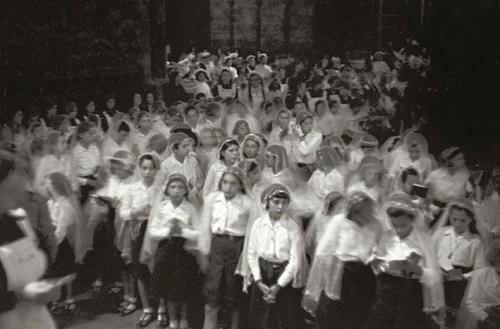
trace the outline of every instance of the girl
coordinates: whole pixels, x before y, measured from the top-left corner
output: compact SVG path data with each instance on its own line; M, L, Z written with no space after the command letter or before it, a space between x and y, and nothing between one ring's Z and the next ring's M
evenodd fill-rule
M238 167L242 169L245 174L248 189L248 193L251 197L256 203L260 203L261 196L263 191L269 186L269 182L266 182L263 178L261 169L257 162L249 160L245 160L239 163Z
M90 193L93 190L98 186L98 175L101 164L101 154L99 149L96 144L97 136L97 129L95 125L86 121L79 126L77 132L78 140L77 144L73 150L73 155L76 165L76 172L80 186L80 201L82 204L87 200Z
M119 122L113 123L108 131L107 136L104 140L102 146L102 153L103 157L110 157L114 154L119 151L123 151L132 152L133 147L131 138L131 127L126 121L120 120Z
M322 137L321 133L313 129L313 116L308 112L301 112L297 119L297 123L295 127L295 135L292 144L292 152L295 162L299 168L307 169L308 172L312 172L315 163L318 155L316 153L322 142Z
M212 95L209 84L210 83L210 79L209 75L206 71L202 69L199 69L193 73L196 80L196 88L195 95L201 93L207 97L208 98L212 98Z
M437 230L433 236L438 258L439 264L444 274L444 282L446 306L455 311L459 309L468 281L471 276L473 271L485 266L483 246L476 230L474 207L471 201L464 199L457 199L449 203L446 210L437 226Z
M204 329L213 329L217 327L218 313L221 305L225 305L232 315L231 324L231 329L238 329L239 311L242 295L242 278L235 274L236 269L243 249L244 238L247 226L251 224L256 206L247 193L244 181L244 173L238 168L228 168L223 173L219 183L218 191L211 194L206 198L201 218L201 231L199 241L199 246L202 270L206 273L205 292L206 299Z
M55 230L58 247L56 258L49 270L48 277L61 277L66 276L76 271L76 263L82 263L86 253L91 249L91 245L86 240L86 225L77 200L67 178L61 173L56 172L48 175L46 189L50 199L48 203L49 210ZM66 297L64 310L70 313L74 313L76 307L71 284L66 284ZM57 304L54 304L52 310L54 311L58 310Z
M219 96L225 99L229 98L236 99L238 95L238 90L236 85L233 81L231 72L227 68L223 68L220 73L220 76L218 82L212 89L212 93L214 97Z
M256 133L260 132L260 123L257 121L256 116L249 114L249 108L243 103L236 99L228 108L228 115L225 119L225 125L226 131L228 135L233 135L233 130L237 122L243 120L247 122L251 132Z
M327 195L332 192L337 192L344 193L344 176L339 169L341 162L340 157L335 148L331 147L324 147L317 150L318 168L314 172L308 182L310 188L319 200L324 200Z
M259 115L259 120L262 124L262 129L265 134L269 134L270 133L272 129L273 121L275 118L275 107L271 101L264 101L262 104Z
M264 85L264 81L260 74L256 72L251 72L248 77L248 85L245 89L241 90L240 96L240 100L247 105L250 109L250 113L253 117L257 117L257 115L261 107L262 102L266 100L266 95Z
M236 167L239 159L239 145L238 141L232 138L228 137L222 141L218 149L218 161L211 165L208 171L204 186L203 187L203 198L207 197L211 193L217 191L217 186L220 179L225 170L231 167Z
M385 207L390 229L383 234L378 243L372 265L377 274L376 296L368 323L368 328L434 328L438 326L429 316L432 312L438 312L444 305L444 295L440 269L435 250L430 236L416 227L419 221L420 213L409 197L403 194L394 194L389 199Z
M242 144L241 152L241 156L242 160L249 160L257 162L259 165L263 164L263 160L260 152L263 146L263 142L257 135L253 134L248 134L244 139Z
M273 128L270 134L270 144L272 145L274 144L283 146L286 150L287 154L292 154L292 135L293 131L292 127L296 124L292 120L292 113L287 109L281 109L277 114L276 119L273 125Z
M270 184L279 183L284 185L289 188L293 188L295 184L294 185L295 178L290 168L290 164L288 158L286 150L283 146L277 145L271 145L265 150L264 154L265 168L263 169L263 173L264 181L266 181Z
M130 255L123 255L126 257L130 257L133 273L137 280L139 293L143 307L143 313L139 320L138 326L145 327L153 321L153 311L150 306L148 293L150 272L146 265L141 263L139 257L143 242L148 220L153 202L160 191L160 183L157 179L157 173L160 168L158 161L152 154L143 154L138 159L138 164L141 180L130 187L128 192L125 197L119 211L121 219L126 227L127 233L126 239L130 241ZM135 311L136 307L136 301L133 297L129 299L129 303L122 313L124 315L128 315Z
M383 195L383 172L384 168L381 160L374 156L366 156L361 162L359 166L358 173L353 177L351 182L347 188L348 193L355 190L362 190L375 200L380 202L380 199Z
M357 191L348 196L347 207L345 211L335 216L326 224L325 231L320 239L315 253L302 304L307 311L316 315L319 328L331 328L333 323L340 328L364 328L368 323L367 319L375 289L375 279L369 264L372 251L382 233L382 225L374 216L374 202L366 193Z
M196 152L200 160L200 164L204 177L206 176L209 167L217 160L216 155L217 157L217 147L218 143L216 138L214 128L209 128L207 127L202 129L200 133L200 137L201 145L197 148Z
M307 254L314 257L314 252L322 236L325 231L326 226L332 217L336 215L341 210L341 206L343 199L343 194L338 192L331 192L325 197L324 202L323 208L321 210L317 211L312 220L309 224L305 236L305 246Z
M458 324L458 328L463 329L496 329L500 328L500 239L496 239L491 244L486 255L486 260L489 266L473 272L470 284L459 317Z
M237 138L238 142L242 143L246 136L251 133L249 125L247 121L243 120L240 120L235 123L232 133L232 136L236 138Z
M139 113L138 120L137 131L135 132L134 141L137 145L139 153L140 154L144 153L148 142L150 138L154 135L152 119L151 113L144 111Z
M187 199L189 192L187 178L180 174L173 174L168 177L164 193L160 198L159 202L151 212L151 220L146 232L146 239L151 239L157 246L157 251L151 254L154 258L154 267L151 279L151 284L153 296L159 298L158 319L158 325L163 328L167 326L166 308L168 310L169 328L189 329L187 316L188 302L192 301L193 293L197 288L198 277L198 271L196 259L193 254L198 236L198 218L195 208Z
M299 282L299 273L301 269L304 251L301 228L289 218L287 211L290 201L290 193L282 184L273 184L266 190L265 203L266 212L253 223L250 233L246 238L248 242L247 259L253 279L252 294L250 306L250 321L252 328L267 328L273 323L278 323L284 328L302 328L299 307L300 290L293 289L302 286L303 282ZM276 312L277 320L270 317Z
M314 111L315 115L314 120L314 127L325 137L333 134L336 130L335 117L331 113L328 107L326 100L320 99L315 102L314 107Z
M54 172L59 172L65 175L69 181L73 191L78 193L80 190L78 180L75 169L75 164L71 156L67 151L68 146L63 137L58 133L50 133L45 142L44 151L45 155L40 160L37 164L37 166L32 168L35 175L33 184L37 192L44 194L43 183L47 176L48 175Z

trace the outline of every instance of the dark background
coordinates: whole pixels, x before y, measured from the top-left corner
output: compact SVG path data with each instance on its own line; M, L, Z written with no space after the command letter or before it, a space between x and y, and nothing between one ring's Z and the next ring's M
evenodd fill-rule
M30 1L0 1L0 95L4 119L14 110L33 105L43 108L47 95L59 101L70 98L82 103L92 99L102 104L104 95L110 92L117 93L120 107L127 109L131 102L132 92L145 92L145 74L140 62L145 52L151 52L152 77L161 76L164 72L164 44L171 44L177 53L190 50L194 47L210 49L210 4L208 0L153 0L149 1L129 0L90 0L74 1L52 0ZM376 40L377 24L375 17L379 0L308 0L314 4L313 24L315 48L310 51L310 57L333 52L342 56L352 49L385 50L402 45L405 37L414 37L422 41L432 55L432 71L427 82L436 92L425 101L430 120L427 135L431 142L431 150L437 151L447 144L463 145L471 159L496 159L499 147L500 101L498 84L500 49L500 1L488 0L453 0L427 1L425 24L419 25L419 1L385 0L386 29L383 40ZM401 14L401 3L405 4L405 13Z

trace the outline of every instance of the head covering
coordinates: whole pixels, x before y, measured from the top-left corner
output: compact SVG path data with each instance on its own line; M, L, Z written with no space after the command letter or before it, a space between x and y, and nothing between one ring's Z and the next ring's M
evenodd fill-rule
M194 143L194 147L196 147L198 144L198 138L196 134L196 133L193 132L190 126L184 123L181 123L176 125L171 129L172 133L181 132L185 134L189 137L193 139Z
M419 212L418 208L413 202L410 197L410 196L405 193L401 192L394 192L389 198L386 205L386 210L393 209L399 209L405 211L414 215L415 217Z
M260 53L258 57L259 61L263 58L267 59L266 60L268 59L268 55L265 53Z
M223 146L229 143L233 143L239 147L240 144L239 143L236 138L230 137L225 137L220 143L217 152L217 159L221 160L221 154Z
M336 149L332 147L321 147L317 152L317 156L319 163L319 167L321 168L325 166L330 166L328 167L334 168L338 166L340 164L341 158Z
M274 183L265 189L262 193L260 198L262 203L265 204L272 198L276 196L281 195L289 199L290 201L291 197L290 193L288 190L284 185L278 183Z
M210 52L209 52L205 50L204 51L200 53L200 57L204 58L209 56L211 55Z
M283 146L274 144L276 145L270 145L265 151L269 153L277 160L275 164L275 168L272 168L277 172L281 172L281 171L289 168L289 163L288 156L286 150Z
M250 127L247 121L245 120L238 120L234 125L232 133L233 135L237 135L237 132L240 126L240 125L245 124L248 126L248 127L250 131Z
M165 189L164 191L165 195L169 195L167 193L169 185L174 182L180 182L184 185L186 192L186 197L189 192L189 187L188 182L185 176L181 174L177 173L172 173L174 174L169 175L166 182Z
M241 188L241 193L246 194L247 190L245 178L245 174L242 169L241 169L237 167L229 167L225 169L224 173L223 173L219 182L219 190L222 190L222 181L225 176L225 175L230 174L234 176L239 180Z
M360 170L369 168L373 168L378 169L381 171L384 169L382 160L381 159L377 157L372 155L367 155L369 156L366 156L362 159L360 164L359 167Z
M137 160L137 164L140 166L141 161L142 163L143 158L148 156L152 157L154 166L155 166L155 169L160 169L160 163L158 157L153 153L144 153L140 155Z
M373 136L373 135L367 134L361 139L360 143L360 147L378 147L379 143L377 139Z
M297 118L297 122L300 126L306 119L310 118L313 119L313 118L312 114L307 111L303 111L299 113L298 112Z
M462 153L463 153L461 149L460 148L455 146L451 146L443 151L442 152L440 155L440 158L443 163L446 164L458 155Z
M199 68L201 69L199 69L194 72L194 76L197 81L198 79L198 75L201 73L205 74L206 77L209 82L211 80L210 76L207 72L206 70Z
M362 191L353 191L348 195L347 200L347 211L349 212L352 207L362 202L369 200L373 201L373 199L366 193Z
M248 55L246 58L246 60L248 63L251 59L255 59L255 55Z
M417 132L411 132L406 136L405 141L405 145L408 151L415 147L419 147L420 151L424 154L428 154L428 144L426 138L421 134Z
M244 156L243 151L244 143L245 145L246 141L251 140L258 144L258 153L260 153L261 152L263 147L263 143L260 137L255 134L254 134L251 133L244 137L242 144L241 142L241 150L242 156Z
M125 169L128 171L133 172L135 167L135 163L133 158L129 151L121 150L116 152L115 152L112 157L107 158L108 161L111 162L113 161L118 162L125 166Z
M169 141L170 147L173 147L173 145L178 144L179 144L185 140L186 139L190 138L188 135L183 132L174 132L170 137Z

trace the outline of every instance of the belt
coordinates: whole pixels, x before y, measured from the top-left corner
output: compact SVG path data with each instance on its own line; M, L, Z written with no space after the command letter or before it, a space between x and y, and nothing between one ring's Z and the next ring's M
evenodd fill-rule
M213 234L213 236L221 239L232 240L239 240L244 239L244 236L240 236L225 234Z

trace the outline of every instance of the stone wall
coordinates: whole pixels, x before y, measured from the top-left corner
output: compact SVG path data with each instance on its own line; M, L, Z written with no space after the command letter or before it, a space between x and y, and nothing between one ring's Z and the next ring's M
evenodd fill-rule
M309 0L210 0L211 16L210 30L212 47L226 50L238 48L243 52L254 52L258 49L264 51L274 52L289 51L300 52L311 47L313 43L312 34L313 1Z

